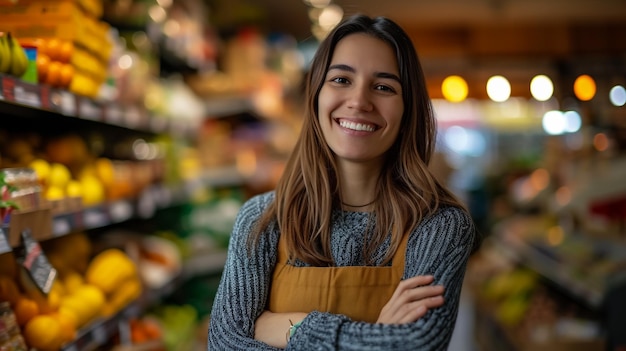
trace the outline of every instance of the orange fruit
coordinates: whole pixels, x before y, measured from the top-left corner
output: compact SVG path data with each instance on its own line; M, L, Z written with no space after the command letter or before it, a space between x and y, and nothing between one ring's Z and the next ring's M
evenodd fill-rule
M62 66L63 64L57 61L51 61L48 67L48 71L46 79L46 83L52 86L53 86L57 87L61 85L61 72Z
M38 76L38 81L41 83L45 82L51 60L50 59L46 54L38 52L37 57L36 64Z
M26 343L31 347L43 351L50 351L59 349L63 342L62 326L57 319L50 315L38 315L31 319L25 326L22 333Z
M58 60L63 63L67 63L70 62L73 53L74 47L74 46L73 42L69 41L63 41L60 46L59 51L59 55Z
M45 53L54 61L59 60L61 57L61 50L62 42L60 39L56 38L52 38L48 40L47 39L45 46Z
M62 311L60 310L52 315L59 323L61 327L61 330L63 343L73 340L76 336L77 330L76 316L72 313L67 310Z
M68 88L71 83L74 73L74 69L72 65L70 64L62 64L60 72L60 86L66 88L67 86Z
M14 308L14 313L17 321L20 326L23 326L34 317L39 314L39 307L36 301L26 297L22 296L16 301Z

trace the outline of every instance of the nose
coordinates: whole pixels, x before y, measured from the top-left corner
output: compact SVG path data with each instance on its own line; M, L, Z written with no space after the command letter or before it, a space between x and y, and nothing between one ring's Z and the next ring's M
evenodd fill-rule
M351 108L366 111L370 111L373 109L373 105L369 95L368 87L354 86L350 93L348 103L348 107Z

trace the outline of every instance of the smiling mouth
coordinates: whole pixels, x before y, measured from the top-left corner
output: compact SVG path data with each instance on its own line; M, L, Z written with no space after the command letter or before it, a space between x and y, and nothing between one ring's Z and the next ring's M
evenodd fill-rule
M352 130L356 131L360 131L373 132L377 129L377 125L371 124L358 123L345 120L339 120L338 122L341 127Z

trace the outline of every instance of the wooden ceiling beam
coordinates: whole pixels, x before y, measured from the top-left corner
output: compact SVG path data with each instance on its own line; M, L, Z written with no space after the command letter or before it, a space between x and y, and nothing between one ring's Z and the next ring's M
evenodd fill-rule
M579 54L626 55L626 42L622 37L626 30L626 22L604 22L602 23L567 24L538 24L524 23L512 25L504 24L437 26L433 25L420 27L412 26L406 30L412 38L418 50L423 57L469 57L475 59L488 58L515 57L520 58L529 57L564 58Z

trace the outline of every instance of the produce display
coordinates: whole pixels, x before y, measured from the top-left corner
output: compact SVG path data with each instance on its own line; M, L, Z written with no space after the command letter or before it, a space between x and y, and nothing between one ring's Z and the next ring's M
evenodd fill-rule
M0 255L2 266L0 273L0 301L5 301L9 303L26 344L41 351L56 351L64 344L73 340L77 336L77 332L100 319L112 316L141 295L143 288L135 262L124 252L116 248L109 248L97 253L92 252L91 240L83 233L74 233L56 239L43 242L42 247L49 260L58 273L48 294L44 294L33 282L25 268L18 264L13 254L9 253Z
M0 31L12 33L8 39L10 51L0 47L0 55L5 56L6 51L15 63L9 69L0 71L20 78L25 73L28 60L18 54L20 46L29 46L36 50L32 60L36 67L36 82L43 83L58 88L63 88L82 96L95 97L99 94L101 86L107 77L109 61L113 45L109 37L109 25L100 19L102 12L102 1L87 1L57 0L52 1L24 0L18 2L2 0L0 4ZM0 68L3 68L2 60L0 60Z

